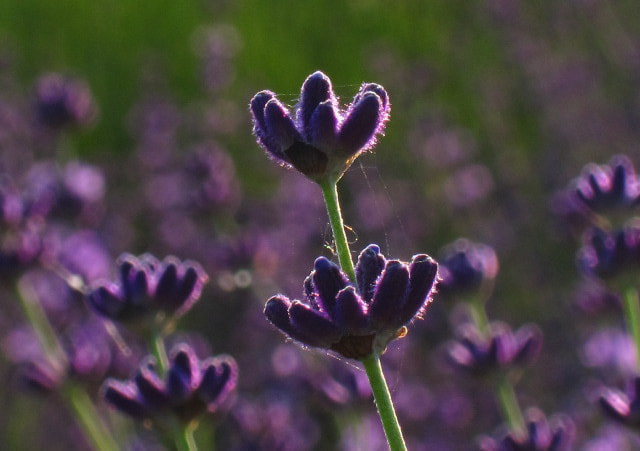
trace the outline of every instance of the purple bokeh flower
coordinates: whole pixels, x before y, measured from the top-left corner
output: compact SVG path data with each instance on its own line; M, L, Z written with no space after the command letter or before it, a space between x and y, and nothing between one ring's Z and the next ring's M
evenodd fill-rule
M199 299L204 283L209 279L199 264L189 261L182 262L173 257L168 257L161 261L148 254L139 258L126 254L119 258L119 281L97 285L88 295L89 305L100 315L119 321L128 321L142 318L160 312L177 316L184 314Z
M415 255L410 264L394 260L386 260L377 245L371 244L361 252L356 265L357 283L352 283L336 264L323 257L315 260L314 269L304 283L306 302L290 299L282 295L277 295L268 300L265 306L265 314L269 321L291 338L309 346L330 349L348 358L363 359L374 353L382 353L391 340L407 333L403 326L422 313L430 301L437 275L437 263L425 254Z
M640 262L640 226L636 224L630 224L621 229L614 232L608 232L598 228L592 228L588 233L578 254L578 264L583 273L589 276L595 276L606 280L621 275L631 269L636 270Z
M542 333L536 325L525 325L514 332L506 323L494 322L490 326L490 332L488 336L482 335L473 324L465 324L458 331L459 339L449 344L448 351L448 359L454 367L475 374L484 374L493 370L509 368L518 365L525 365L536 359L540 352L542 345Z
M575 433L575 427L572 421L565 415L556 415L550 419L547 419L543 412L537 408L530 408L526 413L526 430L522 433L514 431L509 432L503 439L497 442L490 438L486 438L481 442L480 447L482 451L566 451L572 449L572 444Z
M459 239L443 249L442 256L439 260L441 280L438 285L439 291L456 295L462 295L475 294L485 283L493 281L498 273L499 265L497 256L493 248L487 245L473 242L466 239Z
M583 170L581 175L572 182L576 198L585 207L592 211L600 213L611 209L623 207L628 208L637 206L640 201L640 182L630 159L623 155L617 155L606 165L588 164Z
M49 127L54 128L86 126L95 118L97 111L90 89L83 81L67 77L54 73L43 75L37 82L36 91L36 110L39 121Z
M282 165L295 168L309 178L318 182L330 177L338 179L361 152L368 150L375 145L377 135L382 133L389 115L390 105L387 93L382 86L372 83L363 84L351 104L344 111L340 109L329 78L318 70L309 76L303 84L299 103L292 113L281 103L272 91L261 91L252 98L250 105L254 125L253 129L259 143L267 152L269 156Z
M150 357L144 360L133 379L125 382L110 379L105 382L102 389L104 397L113 407L130 416L140 419L161 417L169 413L174 415L184 423L188 423L206 411L214 412L236 386L238 374L237 365L232 357L224 355L213 357L200 361L191 347L183 343L173 347L170 365L164 380L157 374L154 358Z

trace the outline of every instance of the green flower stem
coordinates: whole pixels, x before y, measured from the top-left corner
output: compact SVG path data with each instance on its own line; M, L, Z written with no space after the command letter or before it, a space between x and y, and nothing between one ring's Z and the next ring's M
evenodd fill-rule
M83 430L88 440L92 443L96 450L103 451L116 451L120 449L99 414L85 390L76 384L69 382L61 388L61 393L68 403L76 419ZM67 364L67 359L58 338L33 290L28 284L18 283L16 293L26 317L34 331L49 362L57 371L64 372Z
M354 284L356 279L354 266L345 231L344 224L338 199L337 182L328 179L320 183L331 226L335 244L336 252L338 256L340 267Z
M407 450L402 433L393 405L391 397L380 362L379 356L372 355L362 360L369 379L377 408L385 433L390 451Z
M624 305L625 317L627 324L635 345L637 366L640 370L640 302L637 289L633 287L628 287L624 292Z
M500 401L500 405L505 419L511 431L517 434L523 434L525 431L525 424L523 416L518 403L514 388L508 380L506 374L501 374L498 379L497 388L498 397Z
M197 423L193 422L195 423L190 423L183 427L178 431L177 430L175 436L175 440L176 446L178 451L197 451L198 449L194 436L194 433L197 427Z
M58 338L32 288L27 283L18 283L16 293L26 317L34 331L50 364L51 364L57 369L62 369L66 364L66 357Z
M118 451L120 448L101 418L87 392L82 388L75 384L70 383L63 388L62 391L76 417L81 425L86 436L96 450L103 451Z
M164 338L161 332L157 332L152 334L149 342L149 347L153 356L156 358L158 372L161 376L165 374L169 367L169 362L164 341Z
M478 298L473 300L469 303L470 313L473 321L479 332L485 337L489 335L490 331L490 325L482 299Z
M524 433L525 429L525 424L521 410L517 400L514 388L508 379L506 372L499 375L496 389L497 395L504 419L511 430L518 434ZM483 336L488 337L490 333L490 323L487 316L484 302L482 297L478 297L469 302L469 307L473 322Z

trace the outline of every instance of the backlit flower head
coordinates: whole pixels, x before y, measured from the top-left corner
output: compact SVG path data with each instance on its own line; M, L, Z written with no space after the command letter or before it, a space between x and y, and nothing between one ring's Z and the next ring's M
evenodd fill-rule
M588 164L583 170L581 175L573 181L575 196L587 208L598 213L618 207L635 207L640 201L640 183L632 162L625 155L619 155L612 158L608 165Z
M589 276L595 276L605 280L622 277L631 270L632 277L640 264L640 226L636 224L630 224L614 232L608 232L598 228L592 228L586 235L583 245L578 254L578 264L583 273Z
M529 408L526 413L526 429L524 433L513 431L509 432L501 441L497 442L492 439L486 439L481 443L480 448L483 451L566 451L572 449L572 444L575 433L575 427L572 421L565 415L555 415L549 420L539 408Z
M448 359L453 366L467 372L480 375L498 369L505 369L519 365L525 365L535 360L539 354L542 346L542 333L536 325L526 325L514 332L506 323L494 322L490 326L490 331L487 337L480 334L476 327L470 324L464 324L458 332L459 336L458 340L451 342L448 348Z
M42 76L37 82L36 91L36 109L38 118L44 125L53 128L84 126L90 123L95 118L97 111L90 89L82 80L75 79L54 73L50 73Z
M168 257L161 261L150 255L138 257L126 254L119 258L119 281L97 285L88 295L88 302L93 309L101 315L117 321L127 321L140 319L160 312L170 315L178 316L184 313L199 299L203 285L207 280L207 276L199 264L189 261L182 262L173 257Z
M493 248L487 245L470 241L466 239L459 239L443 249L443 256L439 259L441 280L438 288L443 292L461 295L472 294L478 291L486 282L494 280L498 272L499 265L497 256Z
M214 412L236 386L238 373L237 366L233 358L225 355L213 357L200 361L191 348L183 343L173 348L170 366L164 379L157 374L152 356L143 361L134 379L124 382L112 379L106 381L102 389L104 398L117 409L126 414L139 419L159 418L168 414L174 415L186 424L207 411Z
M277 99L276 95L270 91L261 91L252 98L250 105L254 125L253 129L259 143L275 161L285 166L292 166L309 178L318 182L330 177L338 179L351 164L360 153L374 147L377 135L382 133L389 115L390 105L387 93L382 86L372 83L364 83L350 105L344 111L340 108L329 78L318 70L309 76L303 84L299 104L291 111Z
M431 299L438 266L432 258L424 254L414 256L409 264L394 260L386 260L377 245L369 245L359 256L356 268L357 283L353 284L336 264L323 257L315 260L314 269L304 283L305 301L292 300L282 295L276 295L266 302L265 314L270 322L291 338L305 345L329 349L349 358L362 359L376 353L382 353L390 341L406 333L405 325L424 311Z

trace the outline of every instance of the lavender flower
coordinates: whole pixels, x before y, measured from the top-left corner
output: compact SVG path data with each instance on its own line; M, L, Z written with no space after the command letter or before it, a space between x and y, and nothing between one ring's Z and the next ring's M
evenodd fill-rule
M489 336L482 336L473 324L465 324L459 331L460 339L449 344L448 351L448 359L455 367L474 374L483 374L500 368L504 369L517 365L524 365L530 363L539 355L542 345L542 333L536 325L526 325L514 332L507 324L499 322L492 322Z
M483 284L494 280L498 272L499 265L495 251L488 245L473 242L466 239L459 239L443 249L443 257L439 259L441 280L438 286L440 291L447 293L462 295L473 294L479 290Z
M377 136L383 132L390 110L390 103L386 92L381 85L370 83L363 84L351 104L341 112L329 78L323 72L318 71L307 77L302 87L300 101L292 113L281 103L272 91L261 91L252 98L250 104L254 125L253 129L259 143L275 161L284 166L292 166L309 178L318 182L333 176L337 181L360 153L373 147Z
M51 73L43 76L38 80L36 88L36 108L38 119L45 125L52 128L59 128L71 126L83 126L88 124L95 118L97 110L89 88L84 82L63 76L59 74Z
M640 202L640 184L632 163L625 155L619 155L612 158L608 165L601 165L589 164L583 170L581 175L573 181L574 189L577 200L590 210L598 213L612 209L623 207L627 208L634 207Z
M616 389L607 388L603 388L599 397L599 403L602 410L606 416L613 420L631 427L640 428L640 377L636 377L629 383L626 394Z
M188 423L207 411L214 412L236 386L238 371L234 359L225 355L210 358L200 361L190 347L183 343L173 349L170 367L164 380L156 373L154 359L150 356L143 362L134 378L126 382L110 379L105 382L102 389L104 397L112 406L126 414L139 419L158 418L168 414L174 415L184 423Z
M396 260L386 260L377 245L372 244L363 250L358 259L356 267L357 283L352 283L336 264L323 257L315 260L314 269L304 283L306 302L291 300L282 295L277 295L268 300L265 306L265 314L269 321L291 338L309 346L330 349L348 358L363 359L374 353L382 353L391 340L405 334L406 330L403 326L422 313L430 301L437 272L437 263L425 254L415 255L409 265Z
M587 235L585 242L578 255L578 265L586 275L607 279L619 276L629 269L635 269L640 263L640 226L631 224L618 231L611 233L598 228L591 229Z
M197 263L188 261L182 262L173 257L167 257L161 262L149 254L138 257L126 254L119 259L120 280L116 282L98 285L88 294L88 301L92 308L101 315L117 321L127 321L140 319L154 313L162 312L171 315L180 316L190 309L200 296L203 284L207 281L207 276Z
M561 451L571 449L571 445L574 437L575 427L572 421L567 417L563 415L557 415L550 420L546 418L542 411L536 408L530 408L526 414L526 430L524 434L520 433L512 432L508 434L498 443L491 439L485 439L481 444L482 451Z

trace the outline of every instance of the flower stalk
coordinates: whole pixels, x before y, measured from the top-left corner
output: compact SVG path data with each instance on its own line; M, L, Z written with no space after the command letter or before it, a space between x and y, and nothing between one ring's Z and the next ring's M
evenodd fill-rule
M354 266L345 231L344 224L339 203L337 187L337 182L330 179L327 179L320 183L334 238L335 250L339 260L340 267L354 284L356 282L356 278Z
M385 433L390 451L407 450L404 440L401 428L398 421L390 394L384 375L378 355L374 354L362 360L362 361L369 379L377 408Z
M630 333L631 333L635 348L636 356L636 366L640 371L640 300L638 295L638 291L635 287L631 286L623 292L624 302L624 308L625 318Z
M405 443L381 365L378 353L374 353L361 360L369 380L380 419L391 451L401 451L407 449ZM324 182L320 183L332 229L336 251L342 271L347 275L352 282L356 284L356 275L346 235L338 197L337 182L327 178Z
M89 440L94 448L99 451L118 451L120 448L105 425L102 421L92 401L84 389L74 384L70 383L61 390Z
M70 380L61 389L61 393L67 402L78 423L81 427L87 439L92 443L96 450L103 451L116 451L120 449L85 390ZM67 364L67 359L59 340L34 292L28 284L18 283L16 293L27 319L34 331L49 363L59 372L64 372Z

